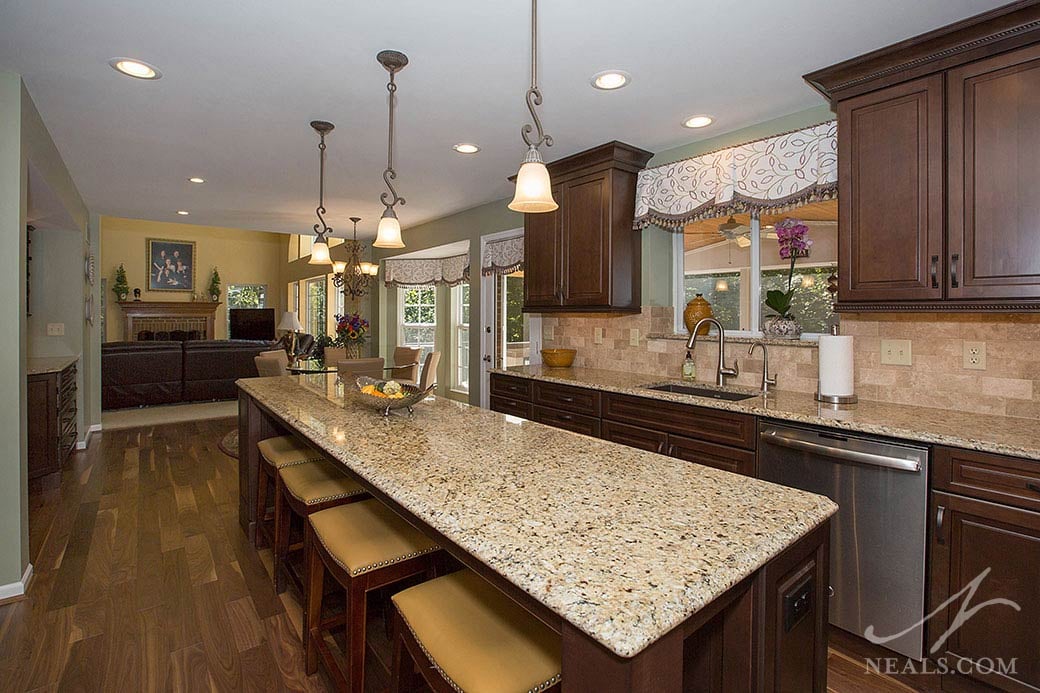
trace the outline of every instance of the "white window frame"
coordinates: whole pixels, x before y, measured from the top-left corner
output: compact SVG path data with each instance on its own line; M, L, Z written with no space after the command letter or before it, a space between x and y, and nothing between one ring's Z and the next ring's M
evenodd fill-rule
M451 390L461 394L468 394L472 385L472 379L470 374L469 353L470 345L469 338L470 322L462 323L462 300L464 289L470 288L466 282L449 288L449 293L451 304L450 318L451 322ZM470 298L469 309L471 322L473 317L472 293L470 289ZM465 371L467 385L463 386L461 377ZM462 351L464 345L467 357L462 359Z
M436 285L425 285L423 286L397 286L398 329L397 342L398 346L426 346L424 345L410 345L405 338L405 327L433 327L434 343L430 346L432 350L437 351L437 289ZM428 289L432 291L433 299L433 304L420 303L420 313L423 306L433 306L434 323L405 323L405 297L408 289Z
M328 327L328 313L329 305L327 288L328 284L326 275L318 276L301 280L302 285L301 298L305 308L303 322L305 330L310 334L316 338L327 333ZM325 287L326 294L325 299L326 320L324 325L317 326L320 332L311 332L311 306L310 301L309 288L312 283Z

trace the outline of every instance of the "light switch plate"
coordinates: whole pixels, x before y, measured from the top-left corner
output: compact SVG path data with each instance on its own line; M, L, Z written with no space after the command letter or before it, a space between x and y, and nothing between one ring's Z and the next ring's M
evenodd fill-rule
M554 341L554 326L548 325L543 327L543 339L546 341Z
M986 343L974 341L963 341L963 368L974 370L986 370Z
M64 336L65 332L65 327L64 323L47 323L47 336Z
M911 340L881 339L881 364L892 365L903 365L908 366L912 365L912 347Z
M594 336L593 338L594 344L602 344L604 336L604 328L600 327L596 327L594 330Z
M638 347L640 344L640 332L638 328L631 328L630 331L630 339L629 341L631 346Z

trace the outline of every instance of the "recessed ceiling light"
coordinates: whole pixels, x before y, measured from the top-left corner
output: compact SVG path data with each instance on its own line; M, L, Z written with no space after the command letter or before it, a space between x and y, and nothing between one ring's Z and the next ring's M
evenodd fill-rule
M162 77L162 73L156 67L142 61L130 58L118 57L110 60L109 65L121 73L134 78L146 80L156 80Z
M714 119L706 115L696 115L698 116L693 116L687 119L683 122L683 126L689 128L702 128L712 124Z
M188 181L192 183L199 184L205 183L205 179L204 179L200 177L194 176L189 178L188 177Z
M594 75L591 82L595 88L603 90L613 90L621 88L627 85L631 82L631 76L626 72L618 70L607 70Z
M480 147L474 144L470 143L460 143L453 146L453 148L456 152L464 154L472 154L476 153L480 151Z
M184 210L179 210L176 212L178 215L185 216L189 215L189 212Z

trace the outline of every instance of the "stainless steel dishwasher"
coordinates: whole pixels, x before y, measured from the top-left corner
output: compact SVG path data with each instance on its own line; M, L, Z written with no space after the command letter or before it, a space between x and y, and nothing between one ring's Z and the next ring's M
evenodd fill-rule
M888 636L903 632L921 621L925 614L925 597L928 449L825 429L760 422L759 468L762 479L827 496L840 506L833 520L830 560L831 598L829 604L829 623L862 637L871 624L877 636ZM883 646L920 661L924 650L924 628L917 627Z

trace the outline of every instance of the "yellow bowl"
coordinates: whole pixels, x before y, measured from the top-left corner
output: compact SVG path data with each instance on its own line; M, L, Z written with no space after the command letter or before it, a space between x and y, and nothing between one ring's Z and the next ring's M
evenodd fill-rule
M573 363L576 353L576 349L542 349L541 352L543 362L550 367L555 368L563 368L570 367Z

